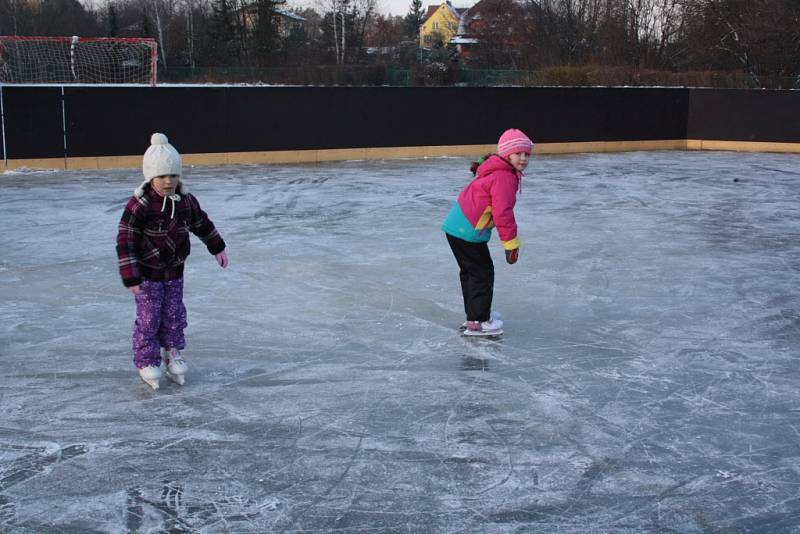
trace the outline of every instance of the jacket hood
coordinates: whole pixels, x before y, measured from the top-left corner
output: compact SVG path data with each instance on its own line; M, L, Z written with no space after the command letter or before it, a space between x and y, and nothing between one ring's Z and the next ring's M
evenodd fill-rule
M480 178L492 173L503 170L511 173L519 177L520 173L519 174L510 163L506 160L497 155L493 154L488 158L478 167L476 177Z
M518 180L517 190L521 193L522 189L522 181L523 173L514 168L509 161L495 154L492 154L478 167L475 179L479 179L496 172L507 172L509 173Z
M179 181L174 194L168 195L162 197L149 182L145 182L136 190L135 195L139 202L145 205L149 202L157 201L157 199L161 199L162 206L161 211L163 212L167 210L167 201L169 200L171 204L170 215L170 219L174 219L176 208L176 203L182 200L181 194L186 195L186 190L180 181Z

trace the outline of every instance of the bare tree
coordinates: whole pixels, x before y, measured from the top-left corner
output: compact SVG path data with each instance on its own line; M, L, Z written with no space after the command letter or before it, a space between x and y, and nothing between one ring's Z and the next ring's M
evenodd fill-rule
M523 39L529 46L528 54L535 65L549 65L582 64L593 62L628 65L638 67L663 67L669 64L669 51L673 50L684 29L684 19L681 0L531 0L526 4L527 34Z
M162 19L159 7L159 4L163 2L159 0L152 0L151 6L156 24L156 29L158 37L158 41L159 45L158 48L161 54L162 66L167 69L168 65L167 60L167 45L164 38L164 24L162 24Z
M369 27L368 35L366 36L367 44L371 46L382 47L397 46L402 40L406 30L406 23L404 18L399 16L391 16L377 15L374 21Z
M342 64L355 62L359 60L366 38L367 30L376 12L376 0L322 0L320 7L325 14L324 20L329 42L332 46L336 64Z
M375 16L376 10L377 0L352 0L352 15L354 22L354 33L353 46L355 50L354 56L357 62L362 57L368 28Z
M33 8L33 4L24 0L0 0L0 34L7 35L29 35L33 34L32 25L35 14Z
M323 12L330 14L330 22L333 34L333 41L336 64L344 64L346 56L346 45L347 23L346 13L350 0L321 0L319 6Z
M737 67L747 73L756 87L797 87L797 75L800 70L800 2L793 0L686 0L685 7L692 16L687 38L690 42L689 48L695 51L691 55L690 63L701 68L715 68Z
M187 64L192 70L195 66L195 47L194 45L195 41L194 18L194 6L192 0L186 0L184 4L184 10L186 21L186 50Z
M524 22L524 13L521 7L513 0L484 0L466 13L464 22L466 37L476 39L477 43L471 47L467 56L469 63L488 68L517 68L521 44L519 24Z

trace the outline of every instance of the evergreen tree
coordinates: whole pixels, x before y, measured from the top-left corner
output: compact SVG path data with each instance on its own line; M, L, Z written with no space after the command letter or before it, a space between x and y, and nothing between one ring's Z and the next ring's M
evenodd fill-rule
M256 61L260 66L264 66L270 63L271 57L277 46L277 32L274 8L280 3L273 0L255 0L256 12L256 19L253 32L252 40L252 44L255 54Z
M141 19L139 25L139 36L146 38L152 37L153 33L149 18L145 9L142 9L141 15Z
M422 8L422 0L412 0L409 12L405 17L406 35L417 40L419 39L419 31L423 21L424 15Z
M280 47L283 51L283 61L289 64L293 64L298 65L308 63L308 43L309 37L305 29L301 26L293 26L290 31L289 34Z
M215 0L212 6L211 37L208 41L209 49L207 56L214 65L231 65L237 62L238 56L235 52L235 33L232 15L228 0Z
M42 1L40 9L32 12L33 18L33 27L34 35L55 36L65 35L96 36L103 32L94 14L87 12L83 5L76 0L48 0Z
M107 17L107 35L110 37L117 37L119 34L119 23L115 6L114 4L109 4L108 8Z

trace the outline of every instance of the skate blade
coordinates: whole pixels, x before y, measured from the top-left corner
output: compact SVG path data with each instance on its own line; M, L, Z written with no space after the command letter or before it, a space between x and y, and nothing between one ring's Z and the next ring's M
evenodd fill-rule
M166 374L169 379L175 383L181 386L185 384L185 376L183 375L177 375L167 372Z
M148 380L144 378L142 378L143 382L153 389L154 390L158 390L160 386L159 382L154 380Z
M504 333L502 329L483 332L479 332L471 331L465 329L462 333L463 337L491 338L495 338L500 336Z

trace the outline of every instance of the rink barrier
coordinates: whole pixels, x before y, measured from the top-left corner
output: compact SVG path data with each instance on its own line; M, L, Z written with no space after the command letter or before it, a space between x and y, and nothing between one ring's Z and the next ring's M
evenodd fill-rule
M172 86L163 88L60 86L0 86L4 170L24 168L73 169L138 168L151 132L165 131L190 165L289 163L454 156L477 157L495 149L494 144L484 144L508 126L523 128L536 142L536 154L657 150L719 150L800 153L800 91L757 91L668 88L405 88Z
M469 157L476 158L496 150L496 144L486 145L437 146L421 147L399 147L290 151L276 151L196 154L182 154L183 166L217 166L237 164L281 164L368 160L403 159L419 159L439 157ZM555 143L540 143L535 146L534 154L562 154L592 152L615 152L661 150L686 150L686 140L667 140L665 141ZM36 159L28 160L8 160L8 170L35 168L67 170L90 170L120 168L137 168L141 166L142 156L129 156Z
M686 150L727 151L750 152L798 153L800 153L800 143L761 142L745 141L729 141L707 140L690 139L686 141Z
M318 150L248 152L192 154L182 154L184 166L220 166L238 164L281 164L394 159L419 159L439 157L469 157L476 158L496 150L496 145L433 146L425 147L398 147ZM676 140L655 141L539 143L535 145L534 155L672 150L800 153L800 143L778 143L701 140ZM30 169L85 170L141 168L142 155L126 156L115 156L68 158L47 158L8 160L6 170Z

